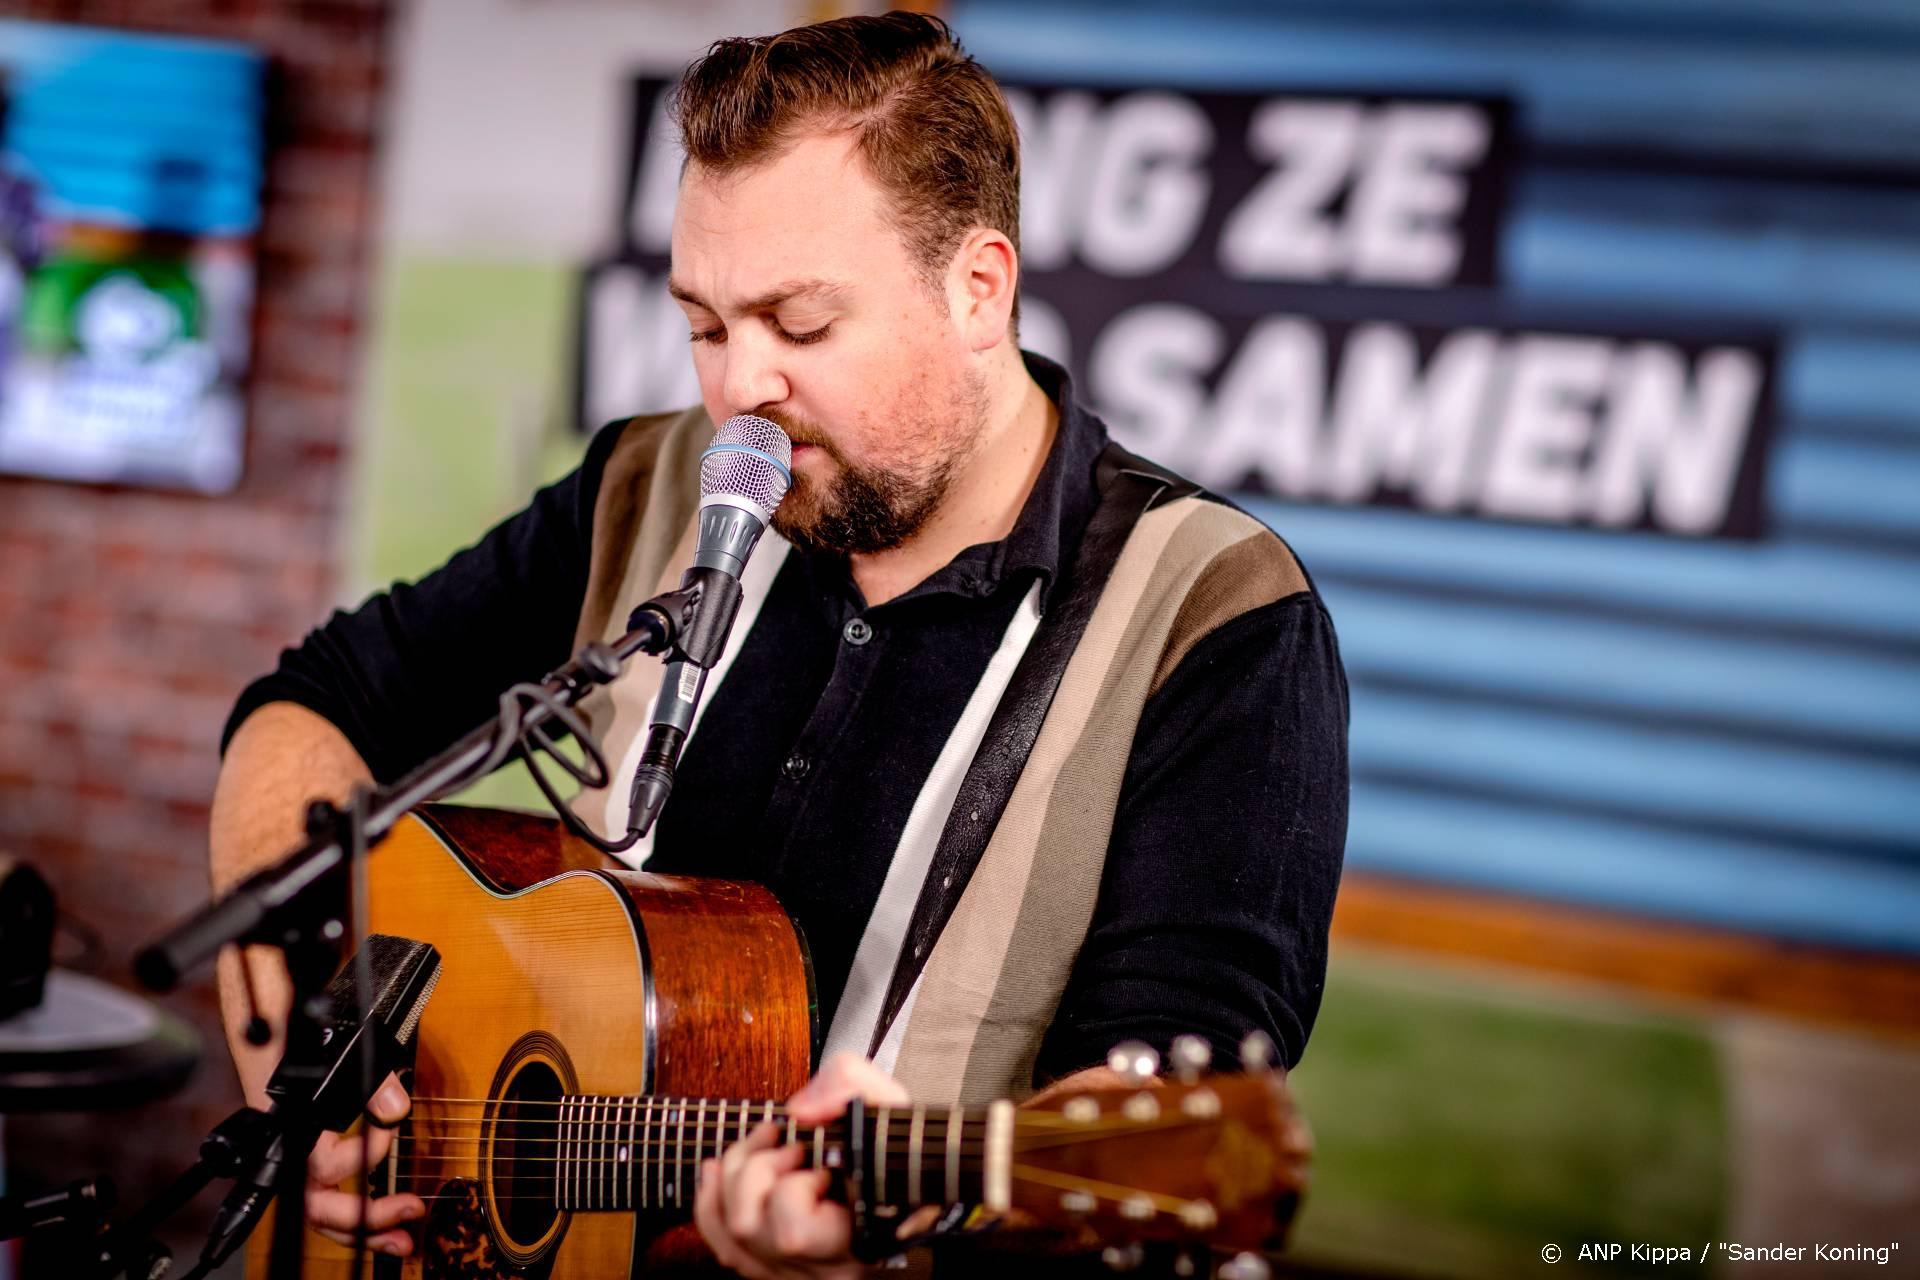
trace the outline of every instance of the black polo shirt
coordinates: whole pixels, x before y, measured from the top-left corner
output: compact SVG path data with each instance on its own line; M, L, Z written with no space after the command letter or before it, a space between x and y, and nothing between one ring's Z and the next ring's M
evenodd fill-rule
M1060 410L1060 431L1031 493L1006 539L970 547L910 591L870 608L841 556L792 551L777 574L756 621L687 746L647 870L757 880L769 885L800 924L813 954L823 1032L830 1023L910 809L1016 610L1037 579L1043 611L1097 504L1093 465L1108 436L1102 423L1075 402L1064 371L1030 355L1029 368ZM1299 1058L1318 1009L1347 818L1346 686L1331 621L1311 589L1232 619L1197 644L1146 703L1129 757L1095 915L1035 1071L1042 1081L1102 1060L1111 1044L1133 1036L1161 1046L1188 1031L1228 1048L1253 1027L1267 1031L1289 1065ZM623 423L598 433L581 466L435 572L333 616L242 694L226 732L267 701L300 702L339 726L382 782L395 778L491 716L498 692L566 662L586 590L593 510L606 461Z

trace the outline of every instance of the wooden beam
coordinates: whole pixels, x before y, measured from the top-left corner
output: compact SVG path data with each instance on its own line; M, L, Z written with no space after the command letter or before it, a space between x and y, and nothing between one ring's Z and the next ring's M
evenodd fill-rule
M1920 1035L1920 958L1829 947L1547 902L1488 891L1473 891L1372 874L1350 873L1343 878L1333 923L1333 938L1498 963L1601 981L1631 989L1747 1007L1822 1021Z

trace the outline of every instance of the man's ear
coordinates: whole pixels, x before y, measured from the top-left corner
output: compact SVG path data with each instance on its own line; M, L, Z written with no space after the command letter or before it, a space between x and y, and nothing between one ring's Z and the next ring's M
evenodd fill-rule
M960 317L969 348L976 352L989 350L1008 338L1012 312L1018 289L1019 262L1014 246L1002 231L981 227L972 232L962 244L953 261L949 283L956 315Z

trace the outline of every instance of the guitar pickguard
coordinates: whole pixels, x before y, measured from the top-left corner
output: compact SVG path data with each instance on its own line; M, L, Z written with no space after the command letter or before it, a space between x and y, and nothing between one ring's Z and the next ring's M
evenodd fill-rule
M552 1268L551 1253L523 1270L500 1250L490 1229L480 1185L473 1179L456 1179L443 1184L431 1202L433 1206L422 1229L420 1248L424 1264L424 1280L545 1280Z

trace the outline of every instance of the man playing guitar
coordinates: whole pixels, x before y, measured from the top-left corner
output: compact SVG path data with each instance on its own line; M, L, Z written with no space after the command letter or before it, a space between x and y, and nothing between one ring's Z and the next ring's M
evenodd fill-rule
M612 424L597 435L582 466L430 576L336 615L244 694L229 724L210 837L216 884L229 884L295 842L305 801L398 774L485 718L499 690L555 667L614 614L677 434L753 412L793 438L793 486L750 570L731 660L687 746L673 798L643 852L646 870L758 880L771 887L807 935L829 1055L790 1107L805 1124L837 1115L853 1097L893 1106L938 1090L957 1098L1056 1093L1106 1081L1106 1048L1131 1037L1161 1048L1187 1030L1225 1048L1263 1031L1288 1067L1302 1054L1319 1002L1347 819L1346 685L1331 624L1309 579L1277 536L1220 500L1113 449L1060 368L1017 347L1019 137L999 89L936 18L896 12L718 43L685 73L676 104L686 161L672 236L671 292L688 316L701 410ZM948 818L1006 674L1060 606L1116 459L1165 487L1134 525L1059 689L971 883L943 884L933 844ZM750 1277L864 1274L849 1252L849 1217L769 1127L702 1168L696 1220L719 1261ZM403 1193L365 1202L336 1186L390 1141L377 1127L368 1147L328 1134L311 1158L310 1221L343 1241L364 1216L374 1249L405 1256L423 1202ZM277 1051L241 1043L238 957L224 957L221 979L243 1085L256 1104ZM251 953L252 989L269 1011L284 1010L285 988L266 953ZM407 1112L406 1093L390 1080L370 1109L391 1122ZM945 929L916 927L930 901ZM618 803L598 821L620 830Z

